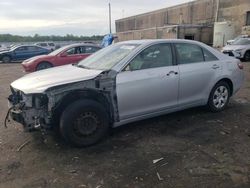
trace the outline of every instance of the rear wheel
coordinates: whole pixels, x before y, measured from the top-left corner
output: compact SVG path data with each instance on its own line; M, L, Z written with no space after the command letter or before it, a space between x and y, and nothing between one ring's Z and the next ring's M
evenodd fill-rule
M78 100L67 107L61 116L60 123L60 132L62 136L66 141L75 146L80 147L84 147L92 145L96 143L102 139L106 134L109 128L108 116L106 112L104 107L99 103L92 100Z
M9 56L5 56L2 58L2 62L5 63L10 63L11 62L11 58Z
M47 62L42 62L40 63L39 63L36 69L36 71L47 69L53 67L53 65L51 63Z
M244 57L244 61L250 61L250 50L249 50L245 53Z
M217 83L212 90L210 94L209 101L208 100L208 105L209 109L213 112L219 112L224 110L227 106L229 102L230 96L230 88L227 82L222 81L218 83Z

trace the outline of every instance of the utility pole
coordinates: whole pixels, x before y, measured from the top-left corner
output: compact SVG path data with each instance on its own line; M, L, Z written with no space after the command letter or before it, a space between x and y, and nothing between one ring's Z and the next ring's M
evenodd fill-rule
M111 4L109 2L109 26L110 34L112 34L111 23Z

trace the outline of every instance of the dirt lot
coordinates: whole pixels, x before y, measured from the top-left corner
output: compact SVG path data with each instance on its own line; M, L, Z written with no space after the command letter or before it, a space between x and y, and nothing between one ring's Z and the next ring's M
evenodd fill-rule
M127 125L113 130L111 135L103 142L95 146L85 149L78 149L69 147L53 134L46 136L48 141L44 142L39 132L31 133L24 133L20 125L12 122L6 130L2 124L7 110L7 97L9 93L9 84L23 74L20 64L0 64L0 71L0 151L0 188L7 188L17 187L34 188L55 187L98 188L105 187L109 188L132 187L237 187L250 187L250 63L245 63L245 68L247 79L243 89L234 97L229 106L224 112L215 114L209 112L204 108L197 108ZM157 163L153 164L154 159L164 158ZM24 143L28 143L24 147L20 148Z

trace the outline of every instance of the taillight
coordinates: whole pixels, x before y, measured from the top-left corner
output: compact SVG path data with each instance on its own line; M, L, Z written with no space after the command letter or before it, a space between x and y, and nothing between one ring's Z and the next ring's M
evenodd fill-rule
M244 69L243 63L238 63L238 68L242 70Z

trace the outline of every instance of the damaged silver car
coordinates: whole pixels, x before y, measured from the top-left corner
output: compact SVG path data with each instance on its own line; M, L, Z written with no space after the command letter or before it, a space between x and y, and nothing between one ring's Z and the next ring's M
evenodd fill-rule
M197 106L207 105L211 111L218 112L225 109L231 96L239 90L244 80L243 67L239 60L229 57L210 47L198 42L183 40L142 40L140 41L133 41L121 42L101 50L76 65L68 65L29 74L13 82L10 87L12 94L8 97L10 106L9 115L16 121L22 124L26 130L47 129L58 127L63 138L70 143L78 147L89 146L101 140L106 134L110 127L116 127L128 123Z

